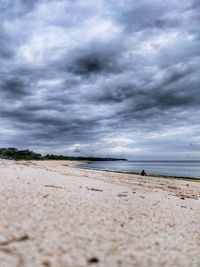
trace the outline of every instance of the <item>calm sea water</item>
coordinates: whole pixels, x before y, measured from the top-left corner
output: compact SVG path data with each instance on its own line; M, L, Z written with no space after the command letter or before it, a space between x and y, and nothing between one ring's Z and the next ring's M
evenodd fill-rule
M85 163L78 166L85 168L116 171L129 172L137 172L142 173L140 172L144 169L147 173L152 174L165 175L170 176L189 177L196 178L200 178L200 161L101 161L97 162Z

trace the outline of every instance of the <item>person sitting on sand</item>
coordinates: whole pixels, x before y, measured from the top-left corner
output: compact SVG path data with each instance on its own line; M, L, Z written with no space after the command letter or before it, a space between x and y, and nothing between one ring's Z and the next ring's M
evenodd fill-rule
M141 175L144 176L148 176L148 174L144 171L146 170L142 170Z

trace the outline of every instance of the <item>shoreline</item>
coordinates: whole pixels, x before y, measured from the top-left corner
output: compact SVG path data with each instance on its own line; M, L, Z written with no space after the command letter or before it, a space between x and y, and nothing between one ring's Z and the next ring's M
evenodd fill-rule
M121 171L105 169L96 168L84 167L80 166L83 164L88 164L94 162L92 161L68 160L45 160L47 159L41 161L47 162L50 161L67 161L72 163L74 164L66 165L67 166L72 167L89 170L105 171L108 172L125 174L130 175L138 175L142 177L139 172L135 172ZM147 177L158 178L172 179L189 181L196 182L200 182L200 176L199 178L195 177L177 176L168 175L158 174L149 173ZM35 160L22 160L8 159L0 158L0 160L4 160L21 162L25 161L29 162L33 162ZM198 160L191 160L192 162L194 161L198 162ZM179 160L180 162L184 162L184 160ZM37 160L36 162L40 162L41 160ZM160 160L160 162L165 162L162 160ZM144 162L146 162L145 160ZM172 160L171 162L173 162Z
M146 177L159 178L171 179L182 180L196 182L200 182L200 178L191 177L177 176L164 175L156 174L151 174L151 173ZM84 164L90 162L81 162L77 165L70 165L73 167L83 169L92 170L103 171L115 173L118 173L130 175L140 175L142 177L144 177L139 174L141 173L135 172L118 171L106 169L94 168L85 167L81 167L81 163Z

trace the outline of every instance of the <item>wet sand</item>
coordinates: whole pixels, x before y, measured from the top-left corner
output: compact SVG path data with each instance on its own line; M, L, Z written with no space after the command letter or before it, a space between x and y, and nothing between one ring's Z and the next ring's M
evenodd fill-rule
M0 160L0 209L0 266L4 267L37 266L131 266L200 266L200 183L178 180L149 177L75 168L70 166L73 162L63 161L18 161Z

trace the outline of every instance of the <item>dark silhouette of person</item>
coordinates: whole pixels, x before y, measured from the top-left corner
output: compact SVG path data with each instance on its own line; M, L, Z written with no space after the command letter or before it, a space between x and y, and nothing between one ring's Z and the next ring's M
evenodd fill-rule
M142 176L146 176L147 175L145 171L146 170L142 170L141 174Z

